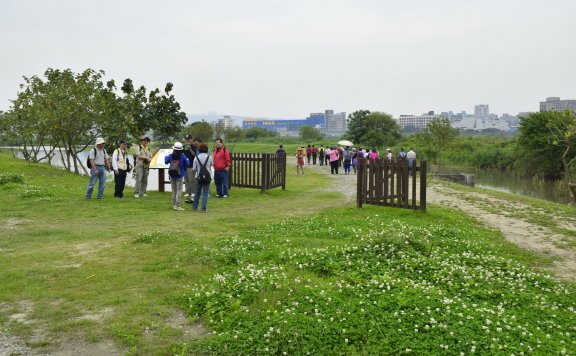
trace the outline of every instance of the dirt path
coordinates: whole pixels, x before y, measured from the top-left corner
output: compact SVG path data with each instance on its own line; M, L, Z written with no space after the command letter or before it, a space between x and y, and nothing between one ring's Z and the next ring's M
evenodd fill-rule
M478 192L459 191L451 188L438 180L431 180L427 188L427 203L457 209L464 212L480 221L489 227L500 231L507 240L525 249L549 258L554 262L548 272L557 279L576 281L576 237L561 232L564 231L576 231L576 215L560 216L555 212L546 211L532 206ZM350 203L356 199L356 175L330 175L329 167L312 166L306 168L329 176L336 181L328 190L341 192Z

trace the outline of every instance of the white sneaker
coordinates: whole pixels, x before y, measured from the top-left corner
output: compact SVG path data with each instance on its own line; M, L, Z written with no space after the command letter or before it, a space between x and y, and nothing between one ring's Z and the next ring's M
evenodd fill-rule
M139 198L140 197L137 193L136 195L135 193L134 198Z
M179 206L174 206L173 209L179 211L184 211L185 209Z
M228 195L223 195L223 198L228 198Z
M144 197L148 197L148 195L146 194L141 195Z
M184 196L185 197L189 197L190 196L187 192Z

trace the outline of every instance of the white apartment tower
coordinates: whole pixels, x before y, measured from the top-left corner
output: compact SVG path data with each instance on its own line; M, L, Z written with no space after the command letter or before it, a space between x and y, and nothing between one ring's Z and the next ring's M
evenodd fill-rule
M488 117L489 115L489 105L481 104L479 105L475 105L474 114L475 117L479 118Z

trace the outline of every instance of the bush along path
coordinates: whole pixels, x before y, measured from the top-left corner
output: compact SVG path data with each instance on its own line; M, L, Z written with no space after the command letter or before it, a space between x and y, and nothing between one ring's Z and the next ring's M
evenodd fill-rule
M576 305L574 284L556 280L531 268L541 262L540 258L506 241L498 231L485 228L475 220L455 210L434 207L426 213L368 206L362 209L348 208L329 209L307 218L295 219L219 238L208 253L221 265L206 281L185 288L180 302L190 315L211 330L211 335L195 342L177 345L173 351L179 354L217 353L234 355L241 354L472 354L523 354L531 352L542 354L576 354ZM332 177L339 188L342 181L353 177Z

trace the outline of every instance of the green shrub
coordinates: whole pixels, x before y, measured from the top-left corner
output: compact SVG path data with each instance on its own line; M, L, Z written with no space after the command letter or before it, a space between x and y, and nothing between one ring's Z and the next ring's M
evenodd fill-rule
M10 184L8 183L24 184L25 182L24 175L22 174L8 173L4 173L0 174L0 186Z

